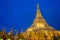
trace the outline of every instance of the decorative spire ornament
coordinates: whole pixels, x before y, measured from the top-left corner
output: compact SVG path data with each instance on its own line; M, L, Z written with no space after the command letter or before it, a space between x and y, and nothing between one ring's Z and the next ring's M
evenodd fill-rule
M40 17L41 16L40 7L39 9L39 4L37 4L37 10L36 17Z

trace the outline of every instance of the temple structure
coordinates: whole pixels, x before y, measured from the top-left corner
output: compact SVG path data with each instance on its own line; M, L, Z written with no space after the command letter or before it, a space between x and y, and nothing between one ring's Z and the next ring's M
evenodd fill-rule
M23 32L21 37L24 38L21 40L60 40L60 31L56 30L47 24L43 17L42 17L39 6L37 3L37 9L36 16L34 20L32 25L25 31L27 32Z
M13 27L11 30L7 35L6 32L4 28L3 29L0 33L0 40L60 40L60 31L56 30L47 24L43 17L42 17L39 6L37 3L37 7L36 16L34 20L32 25L31 25L24 33L22 29L20 34L19 35L17 30L16 32L16 35L14 37L13 33L13 29L12 31Z

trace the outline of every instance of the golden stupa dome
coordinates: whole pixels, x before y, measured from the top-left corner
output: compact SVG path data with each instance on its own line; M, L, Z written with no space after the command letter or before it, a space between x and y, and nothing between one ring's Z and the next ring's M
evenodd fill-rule
M50 27L46 22L42 16L39 8L39 5L37 3L37 9L36 16L33 22L33 23L30 28L27 29L27 31L31 31L35 29L35 31L38 27L39 30L39 28L42 29L49 29L54 30L54 28Z
M34 20L32 25L23 33L24 35L23 36L23 40L27 40L25 39L30 40L60 40L60 31L55 30L55 29L48 25L42 16L40 11L39 4L37 4L37 9L36 16Z

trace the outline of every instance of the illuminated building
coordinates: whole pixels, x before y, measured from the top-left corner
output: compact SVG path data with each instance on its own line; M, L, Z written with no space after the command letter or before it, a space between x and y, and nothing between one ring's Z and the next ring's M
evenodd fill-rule
M34 20L32 25L31 25L24 33L22 29L20 34L18 34L18 31L17 31L15 36L14 37L12 30L13 32L12 28L11 30L7 35L6 32L4 28L3 29L1 33L0 31L0 40L60 40L60 31L56 30L47 24L43 17L42 16L40 10L39 5L37 5L37 9L36 16Z
M24 38L21 40L60 40L60 31L56 30L47 24L43 17L42 16L40 10L39 5L37 5L37 9L36 16L34 20L32 26L31 24L31 28L30 26L26 31L26 33L25 31L21 37Z

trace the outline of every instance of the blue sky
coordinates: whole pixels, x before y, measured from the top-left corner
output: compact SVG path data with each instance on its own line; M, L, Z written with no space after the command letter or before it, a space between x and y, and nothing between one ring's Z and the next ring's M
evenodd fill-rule
M7 32L8 33L12 27L13 26L15 31L15 29L18 30L19 33L21 30L22 27L24 31L29 27L30 27L30 26L32 23L35 17L36 13L36 6L38 2L40 6L40 8L42 15L48 24L57 30L60 30L60 0L0 0L0 32L4 26L5 27Z

